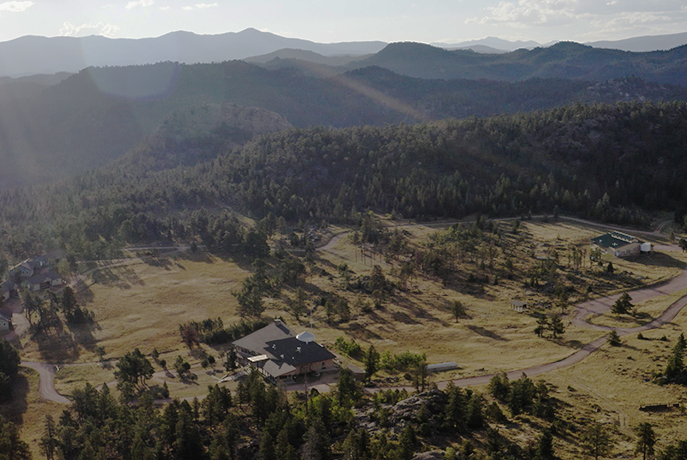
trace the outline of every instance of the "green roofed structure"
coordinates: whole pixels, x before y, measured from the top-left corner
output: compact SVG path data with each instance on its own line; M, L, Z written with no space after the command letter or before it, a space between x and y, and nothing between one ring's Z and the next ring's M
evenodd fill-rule
M592 244L600 248L609 254L618 257L626 257L640 254L642 252L651 252L651 244L642 242L636 237L617 231L613 231L591 239Z

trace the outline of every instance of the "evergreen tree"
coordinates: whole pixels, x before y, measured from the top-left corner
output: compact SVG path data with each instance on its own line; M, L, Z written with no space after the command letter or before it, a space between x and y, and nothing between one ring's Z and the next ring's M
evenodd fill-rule
M625 291L615 302L612 307L612 313L620 315L621 314L628 314L632 313L634 306L631 302L631 296Z
M651 424L647 422L643 422L635 428L635 431L637 438L635 445L635 449L636 453L641 453L644 460L653 456L654 452L654 446L656 442L656 438L655 433Z
M585 454L597 460L601 457L602 458L608 456L611 452L613 448L613 442L607 428L603 425L597 422L593 422L586 427L581 437L581 443Z
M364 364L365 380L370 380L373 376L379 369L379 365L380 357L379 353L375 350L374 346L371 345L366 352L363 360Z
M555 457L553 446L553 437L550 429L545 429L541 434L537 441L535 448L534 460L553 460Z

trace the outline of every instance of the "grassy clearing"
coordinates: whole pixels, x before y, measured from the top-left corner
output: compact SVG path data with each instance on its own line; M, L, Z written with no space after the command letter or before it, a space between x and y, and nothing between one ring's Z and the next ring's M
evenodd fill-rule
M624 435L631 435L633 428L642 422L649 422L655 426L658 441L657 451L685 436L684 428L687 418L684 412L677 410L661 413L641 412L639 406L654 404L679 403L683 405L687 402L687 393L684 387L673 385L660 386L651 382L654 373L662 371L676 339L687 324L687 315L681 313L672 324L667 325L660 329L643 333L650 340L638 340L636 334L623 338L621 347L606 346L601 350L575 366L550 373L545 376L546 380L555 384L560 388L572 387L565 399L571 404L583 411L585 407L598 407L611 414L613 423L618 427L618 439L622 439ZM623 442L615 452L614 457L632 457L633 443ZM669 343L658 340L664 334L669 338ZM593 412L586 416L598 419L599 415Z
M101 281L91 284L79 293L82 301L94 312L99 329L93 330L90 337L83 341L75 341L72 334L53 338L51 347L40 347L34 342L26 340L23 354L24 360L45 360L45 349L60 348L76 349L66 357L65 361L94 362L97 358L93 351L96 344L105 347L108 358L119 357L136 347L148 354L156 347L161 352L181 349L178 332L178 325L187 321L221 316L227 323L240 320L235 315L236 298L230 293L239 287L248 272L235 263L202 253L191 258L161 259L155 264L132 263L123 267L112 267L94 277Z
M113 373L115 369L106 365L101 365L97 363L87 364L69 365L61 367L54 377L55 388L61 395L69 395L76 389L82 388L85 382L89 382L92 386L99 387L106 382L110 387L114 387L114 377Z
M569 325L562 339L542 339L535 336L536 317L531 313L516 313L509 308L512 299L522 299L531 304L545 304L547 299L539 293L524 288L521 281L502 278L497 286L491 285L446 287L433 278L419 276L410 283L409 292L395 295L380 309L366 312L354 311L352 321L332 327L327 324L322 310L314 314L318 338L332 343L338 335L345 335L364 345L373 344L378 350L425 352L430 362L457 361L462 368L456 372L439 374L437 378L445 379L526 367L563 358L603 334ZM517 236L506 234L503 238L522 239L523 250L529 253L532 259L550 253L552 249L559 251L561 265L566 264L565 251L572 245L589 248L589 239L601 233L598 229L570 223L524 222ZM394 267L378 255L374 259L362 258L346 237L330 251L320 254L321 260L318 264L330 275L315 278L310 281L321 292L336 292L354 305L357 295L340 289L341 280L334 268L345 262L354 275L370 275L373 264L380 265L388 278ZM601 293L626 289L628 279L639 286L638 276L649 282L676 276L680 271L675 267L655 267L639 261L620 261L618 265L627 274L598 279L599 268L583 269L577 274L575 281L595 285ZM409 234L411 245L420 246L438 228L434 226L402 226ZM449 309L452 302L457 300L467 307L467 316L456 322ZM531 262L518 260L515 271L524 272ZM580 293L571 295L570 304L585 300ZM504 224L500 226L506 233L512 224ZM537 309L545 313L557 310Z
M309 294L308 309L324 295L346 298L352 310L350 322L329 321L321 305L297 322L286 308L295 291L285 288L277 298L265 298L267 317L282 316L296 333L309 328L320 342L331 348L339 335L356 341L365 347L373 344L379 351L426 353L429 363L456 361L461 369L433 375L434 381L523 368L561 359L600 336L601 332L578 328L567 323L574 309L566 309L563 319L568 328L561 339L540 338L535 335L536 313L550 314L561 311L551 305L550 292L525 286L526 273L551 254L558 253L561 278L570 289L569 305L586 300L585 285L593 285L593 297L666 280L678 274L687 257L679 252L653 255L649 258L623 260L604 255L604 264L611 260L617 271L611 276L586 261L578 272L568 267L567 254L572 246L589 250L589 239L603 231L578 224L526 221L514 235L511 222L499 224L502 237L510 246L498 253L491 267L479 263L479 254L470 254L458 261L462 275L448 283L421 272L409 280L407 290L397 290L376 309L369 294L342 288L344 281L337 267L345 263L354 277L370 276L374 265L379 265L389 281L396 281L397 262L366 251L365 258L346 236L330 250L318 252L302 287ZM191 353L179 342L178 325L193 320L221 317L226 325L236 321L236 298L231 294L251 272L251 266L199 253L190 257L127 260L125 265L95 272L94 281L79 294L88 308L94 311L100 329L69 335L74 361L97 362L93 349L96 344L106 347L106 358L119 357L137 347L147 354L157 347L170 369L177 355L183 356L192 366L198 382L184 383L157 367L150 386L167 384L172 397L189 398L206 394L208 385L215 384L221 375L202 370L198 353ZM638 341L633 337L625 338L626 347L604 349L573 368L552 373L545 378L557 386L557 398L575 406L596 404L602 412L584 408L570 411L569 417L597 417L616 413L625 397L630 405L633 385L648 392L641 397L659 402L674 397L677 390L642 382L663 364L667 344L659 341ZM114 382L113 372L94 365L65 367L57 376L57 390L67 394L87 381L94 385ZM426 247L430 235L442 229L440 225L400 226L408 238L409 252ZM637 310L654 318L679 295L643 302ZM26 344L24 359L39 359L47 353L32 342ZM509 305L513 299L525 300L533 308L523 313L514 312ZM456 320L449 309L455 300L466 306L466 315ZM647 415L623 409L628 427ZM468 274L483 275L490 274L490 283L465 281ZM512 276L508 276L503 263L507 256L514 261ZM615 325L613 316L594 319L599 324ZM577 458L578 453L570 446L563 458ZM217 357L223 347L203 348ZM660 337L664 332L655 330L644 335ZM624 393L610 391L616 381ZM498 284L494 284L495 273L501 274ZM627 327L634 325L622 322L616 325Z

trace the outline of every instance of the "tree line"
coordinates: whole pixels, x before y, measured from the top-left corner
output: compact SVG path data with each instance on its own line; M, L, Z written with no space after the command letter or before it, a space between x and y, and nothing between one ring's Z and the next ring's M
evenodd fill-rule
M0 192L0 210L5 236L0 242L5 257L13 261L47 247L64 247L85 258L105 258L116 254L123 245L155 241L194 241L220 251L261 252L261 232L237 222L231 210L261 220L269 216L282 223L333 221L350 222L366 209L411 219L456 218L477 213L493 216L525 216L531 213L569 213L600 220L634 225L646 222L646 212L656 210L679 211L685 200L683 182L687 167L681 147L687 139L687 108L684 103L630 103L586 105L578 104L540 112L409 125L369 126L340 129L322 127L291 130L264 136L239 149L224 150L221 143L208 143L206 157L215 158L192 166L152 171L121 166L87 173L58 184ZM142 155L154 155L155 146L142 146Z

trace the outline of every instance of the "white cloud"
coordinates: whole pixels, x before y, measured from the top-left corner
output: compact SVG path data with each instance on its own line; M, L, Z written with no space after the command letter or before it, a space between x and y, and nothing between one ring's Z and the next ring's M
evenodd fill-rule
M165 11L169 10L170 8L169 6L165 6L163 7L159 7L160 10Z
M641 24L661 22L679 23L685 20L684 14L685 8L680 0L668 0L647 2L638 0L609 0L605 1L591 0L520 0L516 1L501 1L498 5L486 8L487 14L482 17L474 17L464 21L468 24L480 24L505 25L522 28L537 26L547 27L586 23L587 24L617 26L614 22L629 24Z
M61 36L77 36L83 31L96 31L95 34L107 37L114 37L119 30L119 27L115 25L107 23L99 22L95 24L87 23L77 26L74 25L68 22L64 22L62 27L59 32Z
M33 6L35 2L29 1L10 1L6 2L0 3L0 11L6 11L15 13L22 12Z
M136 1L131 1L127 3L126 8L127 9L132 9L138 7L146 7L150 6L154 4L154 0L138 0Z
M200 3L192 6L186 6L182 7L182 9L188 11L196 9L205 9L219 7L218 3L207 4L209 3Z

